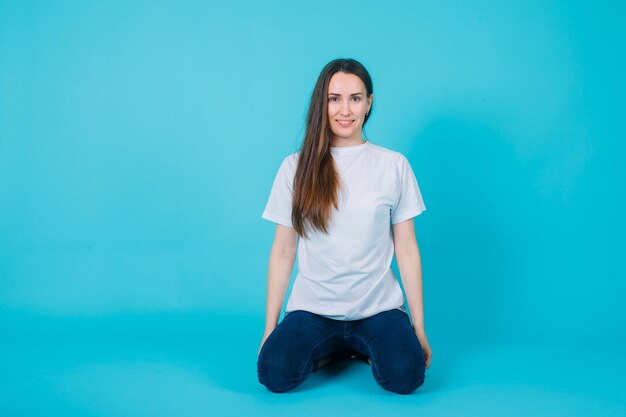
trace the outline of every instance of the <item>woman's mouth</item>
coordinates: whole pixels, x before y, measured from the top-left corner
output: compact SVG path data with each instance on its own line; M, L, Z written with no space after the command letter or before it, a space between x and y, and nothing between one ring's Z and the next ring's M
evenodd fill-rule
M336 119L337 123L342 127L348 127L355 121L353 120L344 120Z

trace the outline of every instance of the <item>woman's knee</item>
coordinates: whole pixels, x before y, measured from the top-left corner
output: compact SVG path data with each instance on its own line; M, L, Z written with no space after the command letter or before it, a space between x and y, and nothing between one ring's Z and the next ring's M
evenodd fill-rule
M425 367L421 364L419 360L410 360L402 362L394 361L377 367L378 375L374 374L378 384L386 390L401 394L409 394L413 392L423 384L425 379Z
M318 353L322 354L336 343L333 330L329 325L327 319L305 311L295 311L287 315L284 319L268 337L261 348L257 363L258 381L272 391L277 392L286 391L296 387L306 379L313 370Z
M308 374L304 375L299 366L292 361L285 352L262 352L257 361L257 374L259 382L265 386L270 390L274 392L282 392L287 391L296 387L302 383Z

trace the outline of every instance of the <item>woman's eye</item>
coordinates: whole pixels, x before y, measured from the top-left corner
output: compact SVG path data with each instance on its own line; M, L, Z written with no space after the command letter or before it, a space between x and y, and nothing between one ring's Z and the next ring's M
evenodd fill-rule
M355 100L353 101L360 101L360 97L356 96L352 98Z
M329 101L336 101L337 99L337 97L331 97L330 96Z

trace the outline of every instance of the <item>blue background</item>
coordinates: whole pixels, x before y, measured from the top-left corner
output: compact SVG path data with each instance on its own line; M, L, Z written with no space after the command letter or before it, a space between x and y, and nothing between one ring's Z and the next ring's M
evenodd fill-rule
M619 354L626 344L624 182L625 9L621 3L556 1L338 2L92 1L0 1L0 412L4 415L50 415L50 411L81 415L219 415L319 413L319 399L347 398L336 411L356 409L363 415L427 411L432 415L504 414L626 415L623 355ZM425 385L410 397L388 394L376 386L367 364L352 364L339 372L322 370L290 395L273 395L256 381L256 356L264 326L266 273L275 225L260 218L282 157L297 150L303 136L305 111L317 76L328 60L348 56L363 62L373 78L375 100L365 135L373 142L408 156L428 209L414 221L423 261L426 327L434 354Z

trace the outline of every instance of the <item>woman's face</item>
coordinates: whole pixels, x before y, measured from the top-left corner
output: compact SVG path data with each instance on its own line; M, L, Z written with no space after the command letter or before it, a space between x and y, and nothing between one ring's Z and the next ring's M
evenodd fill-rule
M362 128L365 117L365 113L369 112L373 98L373 94L367 97L366 88L363 82L357 75L340 72L336 72L331 78L329 82L328 93L328 118L333 138L332 146L347 146L357 144L362 142Z

